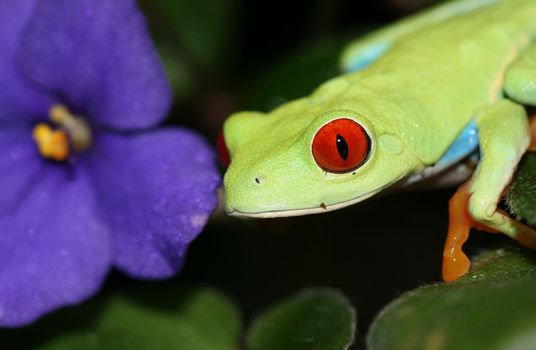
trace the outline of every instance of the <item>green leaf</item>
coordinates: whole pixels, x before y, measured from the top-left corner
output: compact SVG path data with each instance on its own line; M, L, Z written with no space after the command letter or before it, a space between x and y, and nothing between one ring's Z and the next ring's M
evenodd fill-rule
M312 289L299 294L272 307L258 318L252 326L247 338L247 350L340 350L347 349L353 343L356 324L355 312L347 299L337 291L325 289Z
M344 46L349 40L345 39L335 39L331 38L304 46L289 56L281 60L272 67L268 67L252 86L248 89L248 93L244 98L242 109L253 109L267 112L283 103L309 94L322 83L339 74L339 56Z
M507 202L512 213L518 217L526 220L531 226L536 226L536 152L530 152L525 155L520 163L512 185L507 195Z
M356 28L350 32L340 33L336 36L326 37L321 40L306 42L293 52L289 53L271 66L267 67L258 77L253 85L248 87L248 91L243 99L241 109L252 109L267 112L284 103L310 94L323 83L341 74L340 65L340 56L345 46L362 35L378 27L370 24Z
M508 246L503 248L482 253L474 259L471 272L456 282L429 285L404 294L385 308L376 319L371 327L368 337L368 344L370 350L401 349L440 349L444 350L455 349L533 349L536 342L536 264L536 254L517 246Z
M32 348L62 350L73 349L81 350L90 349L150 349L205 350L237 350L240 332L240 320L236 310L226 297L211 289L195 289L187 291L179 291L175 288L137 286L133 290L120 292L115 291L84 304L79 307L61 311L48 317L29 328L0 332L0 344L7 344L9 348Z
M220 67L222 62L226 61L225 57L232 51L229 42L234 35L235 27L237 22L234 18L236 5L234 1L224 0L144 0L139 3L149 16L149 21L153 20L153 25L162 36L166 35L174 37L175 44L188 56L190 61L194 61L198 65L209 67Z
M171 45L160 41L157 46L160 58L165 70L168 79L172 87L174 98L181 101L189 97L196 87L196 83L191 70L186 63L178 51Z

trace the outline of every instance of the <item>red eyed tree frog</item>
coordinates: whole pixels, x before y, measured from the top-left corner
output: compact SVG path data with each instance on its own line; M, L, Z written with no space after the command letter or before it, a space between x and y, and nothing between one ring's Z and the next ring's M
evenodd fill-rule
M265 218L320 213L344 207L364 200L391 186L411 183L450 168L480 147L480 159L476 171L454 196L449 205L450 217L448 236L443 256L443 278L447 281L455 280L469 270L470 262L461 249L472 226L505 234L531 248L536 248L536 231L511 218L496 207L521 157L530 145L531 129L525 106L536 106L536 0L463 0L448 3L396 23L351 44L342 55L342 65L346 73L323 84L309 96L289 102L266 114L248 111L233 114L224 124L224 140L232 161L224 177L225 211L232 216Z

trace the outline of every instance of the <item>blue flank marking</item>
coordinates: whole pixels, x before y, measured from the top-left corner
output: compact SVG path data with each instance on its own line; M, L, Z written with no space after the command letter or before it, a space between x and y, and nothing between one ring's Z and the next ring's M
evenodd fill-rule
M374 45L369 48L364 52L357 56L350 65L347 72L355 72L363 69L372 63L382 55L389 48L389 44L384 43Z
M456 140L442 157L435 165L441 167L450 165L458 161L472 153L477 149L478 145L478 132L476 123L473 119L464 129Z

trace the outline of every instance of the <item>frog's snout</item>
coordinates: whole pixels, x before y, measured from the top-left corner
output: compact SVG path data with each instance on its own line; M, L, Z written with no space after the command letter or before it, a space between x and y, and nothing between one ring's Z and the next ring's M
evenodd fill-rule
M266 199L262 200L266 195L265 191L267 190L266 185L268 185L268 173L261 171L250 171L246 174L241 174L233 172L234 169L230 168L226 174L224 179L225 197L225 210L226 214L236 216L244 216L247 212L259 210L257 202L266 202Z

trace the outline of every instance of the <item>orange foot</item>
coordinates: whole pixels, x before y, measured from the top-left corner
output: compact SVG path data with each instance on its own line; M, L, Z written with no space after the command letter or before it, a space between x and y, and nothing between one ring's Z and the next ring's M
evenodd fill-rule
M468 258L462 250L462 246L469 236L469 232L472 226L472 219L467 209L468 202L471 195L468 190L468 182L466 182L456 192L449 202L449 224L447 238L444 248L443 255L442 277L444 281L452 281L457 279L468 272L470 267L470 262Z
M468 240L470 229L474 227L478 229L485 230L491 233L497 233L497 232L478 223L473 219L468 211L468 204L471 194L469 191L469 182L465 182L456 192L449 202L449 225L447 237L444 248L443 255L442 277L445 282L454 281L468 272L470 267L470 261L462 250L462 246Z

